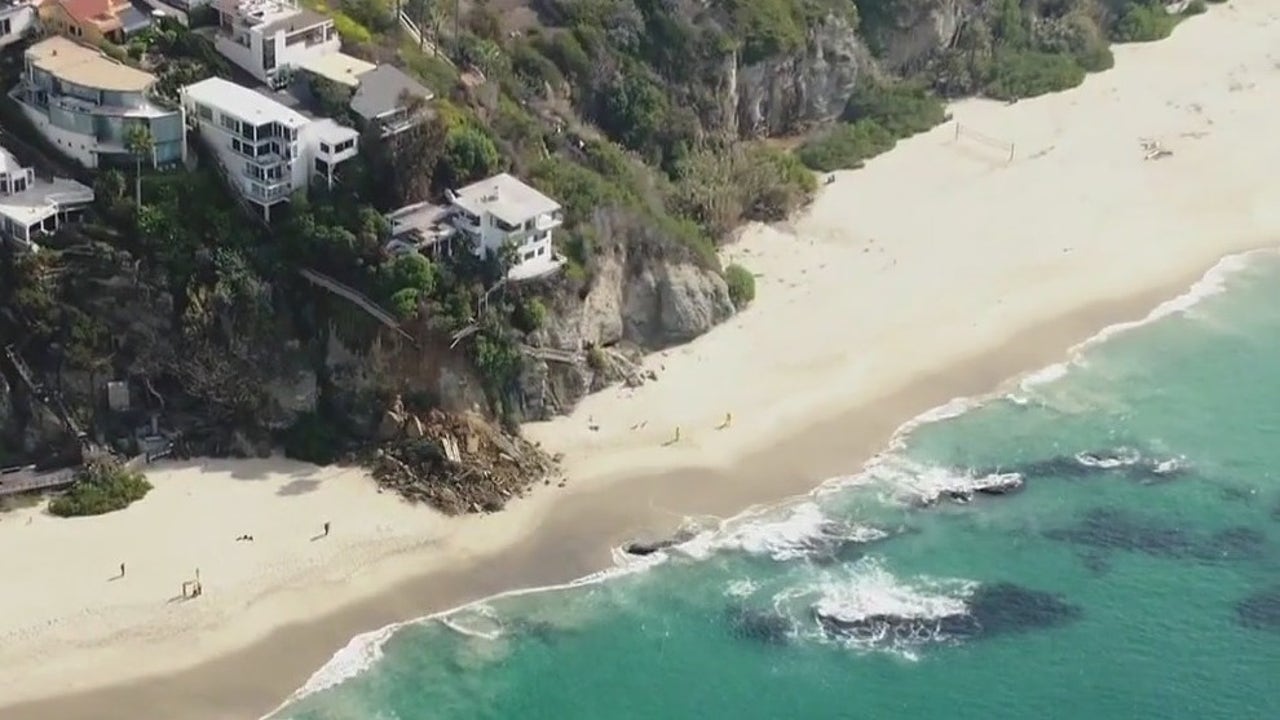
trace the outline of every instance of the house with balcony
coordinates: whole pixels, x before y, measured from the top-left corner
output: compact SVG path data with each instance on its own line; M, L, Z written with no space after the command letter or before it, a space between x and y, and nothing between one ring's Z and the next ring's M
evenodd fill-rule
M322 182L331 187L336 180L338 167L358 153L358 132L328 119L313 119L265 94L220 78L210 78L181 88L180 95L187 117L217 157L235 190L261 209L268 220L273 206L286 201L295 193L307 190L313 182Z
M37 5L33 0L0 0L0 50L36 32L39 27Z
M65 154L89 168L133 167L135 158L127 139L134 127L143 127L151 134L152 146L147 164L157 167L183 162L186 150L182 109L159 105L150 94L156 77L105 56L98 50L55 35L26 49L21 81L10 93L24 114L47 140Z
M507 276L509 280L525 280L543 276L556 271L563 265L563 260L555 255L552 239L553 230L563 223L563 212L559 203L507 173L503 173L448 193L453 212L453 225L460 235L468 239L477 255L502 254L508 247L515 254Z
M434 97L431 90L395 66L383 64L362 74L357 78L349 106L364 129L376 128L382 138L388 137L404 131L421 121L424 115L422 108Z
M39 6L39 15L44 28L72 39L94 45L107 41L122 43L130 37L150 26L151 18L133 6L129 0L42 0Z
M38 249L37 241L40 237L54 233L63 225L80 219L85 209L93 202L94 194L92 189L76 181L59 178L48 179L38 178L32 168L22 166L12 154L0 147L0 237L27 249Z
M288 86L295 69L305 62L339 51L341 42L332 19L314 11L299 7L296 0L216 0L214 6L220 16L214 39L216 50L257 79L275 90Z

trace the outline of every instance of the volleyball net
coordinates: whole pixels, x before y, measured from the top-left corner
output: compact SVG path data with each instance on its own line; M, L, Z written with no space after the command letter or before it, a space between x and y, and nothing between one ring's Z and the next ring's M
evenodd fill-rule
M1015 159L1016 149L1015 143L998 138L978 131L956 121L954 141L958 143L962 140L988 149L1004 158L1006 162L1011 162Z

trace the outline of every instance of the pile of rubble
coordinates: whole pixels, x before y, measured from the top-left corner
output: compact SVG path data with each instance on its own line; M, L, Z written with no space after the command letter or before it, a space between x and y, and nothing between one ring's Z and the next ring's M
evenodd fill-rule
M529 487L550 477L557 471L555 460L530 442L507 433L477 413L450 414L434 409L420 416L405 411L398 399L385 413L379 430L382 442L369 459L371 470L379 484L413 501L425 502L448 514L498 511L512 498L522 496Z

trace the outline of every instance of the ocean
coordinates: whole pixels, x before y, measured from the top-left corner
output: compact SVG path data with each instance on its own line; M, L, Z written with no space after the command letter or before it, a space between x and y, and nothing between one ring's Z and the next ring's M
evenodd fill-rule
M906 425L880 456L808 494L701 529L686 543L645 559L618 555L618 568L573 585L496 598L355 639L272 717L276 720L680 719L723 718L1068 719L1275 720L1280 714L1280 254L1262 252L1228 258L1181 298L1161 306L1144 322L1114 327L1074 351L1068 361L1027 377L1012 392L949 404Z

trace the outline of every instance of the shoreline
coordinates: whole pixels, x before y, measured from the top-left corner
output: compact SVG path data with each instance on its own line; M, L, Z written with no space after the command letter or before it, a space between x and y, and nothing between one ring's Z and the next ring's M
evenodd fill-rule
M1005 166L951 141L952 125L920 135L828 186L789 231L753 225L724 254L759 273L757 303L698 340L647 358L660 379L635 390L611 388L591 396L570 416L525 428L531 438L566 454L567 490L543 489L494 516L445 518L424 508L400 507L340 477L351 469L312 469L317 494L292 499L282 489L304 472L295 466L254 495L235 498L211 481L198 486L224 505L210 523L259 501L261 512L285 515L293 539L329 511L343 534L348 508L368 525L337 549L282 543L277 555L227 565L244 576L221 595L214 581L196 609L114 608L94 610L95 594L73 585L54 599L85 610L54 618L45 630L0 626L0 708L7 718L255 718L269 712L358 634L508 591L565 583L609 565L609 549L638 535L668 532L686 515L732 515L751 505L795 496L834 476L849 474L883 449L900 426L956 398L986 396L1012 379L1069 359L1068 352L1115 326L1136 321L1194 285L1215 261L1280 240L1279 180L1250 138L1267 127L1280 91L1270 54L1278 33L1261 0L1239 0L1190 23L1160 44L1117 48L1117 67L1074 90L1017 104L968 101L953 106L955 121L1015 137L1031 154ZM1177 154L1166 161L1144 162L1137 145L1144 136L1162 136ZM152 504L190 513L204 502L165 488ZM112 520L77 522L86 556ZM0 515L0 539L22 548L22 530ZM10 618L38 600L18 595L0 604ZM113 521L127 524L144 514L151 497ZM0 572L25 580L31 566L8 567L0 558ZM674 426L686 429L679 445L663 447ZM736 417L729 432L712 430L729 411ZM54 553L48 564L84 560ZM304 519L294 509L311 501Z
M545 519L576 528L576 532L546 533L520 552L508 551L488 569L465 567L413 575L349 606L272 631L246 647L178 672L139 678L116 685L5 706L3 715L12 720L134 718L139 707L170 717L198 720L271 717L340 651L363 635L385 635L407 625L500 595L554 591L611 568L610 550L639 532L667 533L690 515L732 515L762 503L776 504L812 491L824 481L851 473L885 449L894 437L929 413L957 400L987 398L1053 364L1069 361L1073 349L1086 347L1115 328L1139 326L1161 304L1183 296L1205 272L1127 299L1096 304L1020 333L1006 344L864 406L845 410L720 470L688 468L656 476L644 474L614 478L610 483L567 498ZM653 512L652 498L667 495L691 502L686 513ZM855 448L832 454L831 446L851 428L866 434ZM255 688L246 682L243 667L271 668L272 681ZM782 456L811 458L799 473L777 467ZM405 596L425 599L414 616L402 615ZM196 708L188 703L189 697L219 698L219 702ZM284 676L299 678L288 690L278 691ZM614 514L600 518L601 501L612 507ZM700 482L703 490L690 498L687 487ZM336 645L325 638L343 637ZM951 393L962 386L970 392Z

